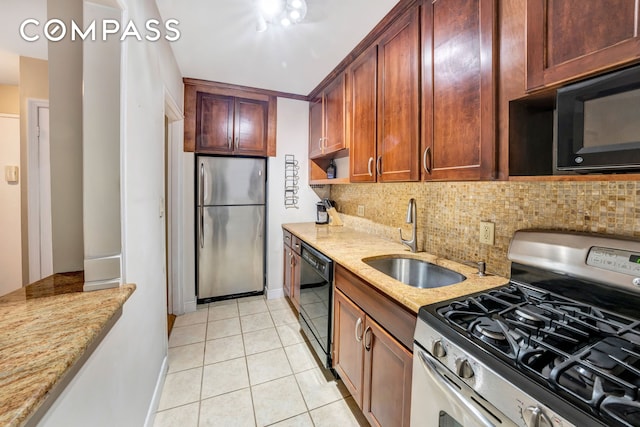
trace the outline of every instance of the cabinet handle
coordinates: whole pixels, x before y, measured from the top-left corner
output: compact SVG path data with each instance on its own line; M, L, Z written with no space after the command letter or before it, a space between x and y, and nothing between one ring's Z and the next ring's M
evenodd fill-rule
M370 351L371 349L371 327L367 326L364 333L364 346L366 351Z
M235 138L235 148L237 149L239 145L239 138L237 135Z
M373 176L372 168L372 164L374 160L374 158L372 157L370 157L368 163L368 172L369 176Z
M427 156L429 155L430 158L430 147L428 147L424 150L423 157L423 167L425 171L429 174L431 174L431 170L427 165Z
M232 150L232 137L230 136L228 136L228 149L231 150Z
M205 181L204 176L205 172L204 171L204 163L201 163L200 168L200 184L199 188L200 188L199 200L200 226L199 235L200 247L204 249L204 185Z
M357 342L361 342L362 340L362 333L361 329L362 325L362 318L359 317L356 322L355 329L355 338Z
M378 176L381 176L381 163L382 157L380 156L379 155L376 161L376 171Z
M323 139L322 137L320 138L319 139L318 143L319 145L319 149L322 153L323 151L323 147L322 143Z
M323 138L324 142L323 146L323 150L327 150L326 149L328 145L328 138L324 137L326 138Z
M290 264L290 266L293 266L294 261L293 257L292 252L289 252Z

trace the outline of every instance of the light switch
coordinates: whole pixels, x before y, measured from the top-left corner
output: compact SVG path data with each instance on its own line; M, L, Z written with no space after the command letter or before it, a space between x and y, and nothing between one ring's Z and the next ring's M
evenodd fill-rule
M5 166L5 180L9 183L17 183L19 179L19 167L17 166Z

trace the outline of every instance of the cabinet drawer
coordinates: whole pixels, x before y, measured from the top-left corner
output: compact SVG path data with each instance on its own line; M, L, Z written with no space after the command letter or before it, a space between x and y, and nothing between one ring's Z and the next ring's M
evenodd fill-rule
M335 286L339 289L379 324L400 342L404 346L411 351L413 346L413 338L416 322L416 314L412 313L374 288L366 282L340 265L336 265L335 270Z
M291 247L293 251L299 255L301 255L301 240L297 237L293 235L291 235Z
M292 238L292 234L288 231L287 230L283 230L283 241L284 245L291 247Z

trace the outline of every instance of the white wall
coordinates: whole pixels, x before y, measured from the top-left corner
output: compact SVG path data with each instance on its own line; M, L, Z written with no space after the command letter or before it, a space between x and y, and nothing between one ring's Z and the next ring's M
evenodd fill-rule
M12 116L0 113L0 235L0 273L0 296L22 287L21 237L20 190L20 181L13 183L6 182L4 174L6 166L20 166L20 120L18 115Z
M46 414L40 425L62 427L129 427L144 426L149 408L153 409L154 390L162 376L167 352L165 278L164 253L164 219L159 214L163 194L164 152L164 99L166 90L179 106L183 105L181 76L167 42L139 42L130 38L123 45L124 54L123 75L124 90L121 104L124 109L122 157L123 254L124 260L123 280L137 284L137 290L125 305L123 315L82 369ZM122 0L126 7L124 18L142 22L150 18L160 19L154 0Z
M279 98L277 106L277 157L268 159L268 207L267 278L268 298L275 298L283 295L282 285L283 279L283 256L282 251L283 239L281 226L283 223L316 221L316 203L319 199L315 192L309 187L308 154L309 109L308 102ZM299 176L299 209L285 209L284 204L284 167L286 154L294 154L300 165Z
M55 273L82 270L84 257L83 240L83 212L82 193L83 189L82 144L82 109L83 105L82 66L82 42L72 42L69 37L57 42L48 44L48 56L50 116L50 153L53 268ZM48 19L58 18L67 21L82 22L83 12L83 0L47 0Z
M121 46L119 38L108 38L106 42L94 43L83 43L83 219L85 291L119 286L121 278L121 212L120 163L121 153L120 98L121 72L120 68ZM99 22L103 19L120 20L121 10L87 2L84 6L85 29L91 22ZM102 32L99 28L97 38L102 37Z

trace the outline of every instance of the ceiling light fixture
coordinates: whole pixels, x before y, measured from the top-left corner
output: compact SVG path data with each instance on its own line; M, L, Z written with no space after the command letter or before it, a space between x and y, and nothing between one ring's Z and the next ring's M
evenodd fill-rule
M284 28L290 27L291 25L299 23L305 18L307 11L307 7L306 0L256 0L257 4L257 20L256 31L261 32L266 31L270 25L278 25Z

